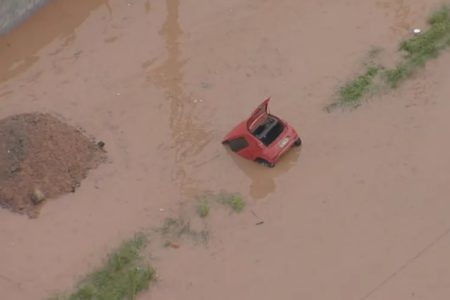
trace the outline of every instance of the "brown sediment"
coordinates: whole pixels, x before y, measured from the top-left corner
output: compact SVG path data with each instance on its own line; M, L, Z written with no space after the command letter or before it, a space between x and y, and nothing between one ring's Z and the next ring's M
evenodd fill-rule
M102 152L97 145L80 131L66 124L49 114L31 113L16 115L0 120L0 206L15 212L36 216L45 199L57 197L65 193L74 192L78 188L90 169L95 168L102 158Z

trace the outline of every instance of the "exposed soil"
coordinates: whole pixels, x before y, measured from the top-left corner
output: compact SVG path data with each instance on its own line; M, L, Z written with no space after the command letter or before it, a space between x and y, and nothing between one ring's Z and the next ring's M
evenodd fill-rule
M94 168L102 157L102 150L79 130L68 125L48 114L28 113L13 116L0 120L0 206L7 208L15 212L28 214L30 216L36 216L45 199L56 197L62 194L75 191L87 174L89 169Z

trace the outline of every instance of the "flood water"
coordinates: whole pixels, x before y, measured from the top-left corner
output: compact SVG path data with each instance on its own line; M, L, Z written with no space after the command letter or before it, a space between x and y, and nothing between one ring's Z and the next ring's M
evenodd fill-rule
M411 28L424 27L426 18L439 1L338 0L334 1L154 0L54 0L9 34L0 38L0 118L23 112L38 111L54 113L106 143L110 162L91 172L77 192L46 203L38 219L29 219L0 209L0 295L7 300L45 299L56 290L69 290L82 275L94 269L114 246L140 229L155 226L203 191L225 191L241 193L248 203L242 214L212 213L208 222L212 237L207 247L186 245L175 251L157 251L155 263L161 280L138 299L340 299L344 300L407 299L449 299L450 263L446 257L450 249L448 183L450 141L446 139L449 123L449 53L445 53L397 90L375 98L353 111L326 113L322 108L331 102L337 86L360 70L361 62L373 45L394 53L400 40L409 36ZM221 138L268 96L272 96L270 111L288 121L304 139L302 149L288 152L274 169L266 169L236 156L221 145ZM256 216L264 220L264 225L255 225Z

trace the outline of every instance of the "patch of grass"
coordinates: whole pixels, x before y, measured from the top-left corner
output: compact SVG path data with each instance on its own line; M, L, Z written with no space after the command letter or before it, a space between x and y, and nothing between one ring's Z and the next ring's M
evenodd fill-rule
M196 211L197 215L201 218L206 218L209 214L209 210L210 210L208 201L204 200L202 200L197 204Z
M353 80L347 83L338 90L338 94L339 96L338 100L338 104L345 106L353 106L358 105L360 101L368 92L373 82L374 77L379 73L379 67L369 66L364 74L360 75Z
M228 206L232 211L236 212L240 212L244 209L246 204L245 202L240 195L236 194L228 194L222 193L219 197L219 202L224 205Z
M387 69L380 65L376 67L372 62L366 66L366 71L341 87L338 91L338 98L336 102L326 108L328 110L337 106L358 106L363 98L369 91L374 90L374 86L380 83L378 87L396 88L400 83L414 74L414 72L425 65L427 61L438 56L444 49L450 46L450 8L447 6L442 6L429 17L428 21L429 29L400 43L399 49L404 54L402 58L395 67ZM377 48L373 48L369 53L369 58L376 56L378 52Z
M89 275L83 280L79 284L76 290L71 294L67 296L58 295L48 300L134 300L139 292L147 288L152 280L154 280L156 275L155 271L149 264L145 262L141 254L146 245L146 239L144 235L140 234L125 242L112 252L103 266L98 270Z
M385 70L385 71L383 75L385 83L391 88L396 88L399 84L402 81L407 78L412 74L414 70L410 65L406 64L400 64L395 67L396 68Z
M440 9L436 10L427 20L428 24L433 25L448 21L450 13L449 15L449 13L450 9L448 5L443 5Z
M401 43L399 49L405 53L403 60L394 68L385 71L384 78L389 87L394 88L398 86L400 82L412 75L417 69L425 65L427 61L438 56L442 50L450 46L450 10L448 6L443 6L432 14L428 20L429 28L428 30Z

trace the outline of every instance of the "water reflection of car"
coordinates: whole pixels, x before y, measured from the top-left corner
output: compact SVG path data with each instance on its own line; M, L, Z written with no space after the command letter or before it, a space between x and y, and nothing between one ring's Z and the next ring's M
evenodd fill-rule
M268 113L268 104L271 98L268 98L260 105L257 108L248 119L242 122L227 134L221 143L228 145L232 151L247 159L258 162L260 164L269 167L274 167L279 158L293 146L300 146L302 142L296 131L285 121L275 116Z

